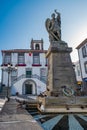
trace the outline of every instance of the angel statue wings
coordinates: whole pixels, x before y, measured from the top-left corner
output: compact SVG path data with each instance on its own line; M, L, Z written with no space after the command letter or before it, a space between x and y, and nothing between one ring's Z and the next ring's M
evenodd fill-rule
M61 24L60 13L55 10L54 9L54 13L51 15L52 19L47 18L45 24L47 31L49 34L49 40L52 41L56 41L61 40ZM55 16L56 16L56 17L55 18Z

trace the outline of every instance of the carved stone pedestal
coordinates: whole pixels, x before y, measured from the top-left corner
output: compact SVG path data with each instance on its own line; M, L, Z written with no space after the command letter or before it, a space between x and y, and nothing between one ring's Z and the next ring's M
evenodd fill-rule
M46 56L48 59L48 74L47 83L47 87L49 90L48 95L61 96L65 93L63 93L63 88L66 87L71 88L75 90L77 85L76 84L76 79L74 70L73 65L71 61L70 54L72 52L72 48L68 47L67 43L64 43L66 42L59 40L61 41L52 41L49 48Z

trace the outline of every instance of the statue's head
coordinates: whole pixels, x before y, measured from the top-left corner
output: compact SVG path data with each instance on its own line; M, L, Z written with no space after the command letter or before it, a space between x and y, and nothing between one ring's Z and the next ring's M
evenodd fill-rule
M54 13L50 16L53 18L55 18L55 14Z

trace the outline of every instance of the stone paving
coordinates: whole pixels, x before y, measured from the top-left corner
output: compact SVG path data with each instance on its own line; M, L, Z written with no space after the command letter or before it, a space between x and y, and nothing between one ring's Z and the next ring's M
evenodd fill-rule
M76 113L65 113L67 114L61 113L62 114L58 113L45 113L41 114L40 112L37 112L37 110L32 110L29 109L28 111L34 118L42 127L44 130L87 130L87 113L78 113L80 114ZM36 113L34 112L36 111Z
M6 99L0 99L0 111L1 111L6 101Z
M0 113L0 130L43 130L40 126L28 112L24 109L19 106L17 102L13 99L12 99L8 102L6 102L1 112Z

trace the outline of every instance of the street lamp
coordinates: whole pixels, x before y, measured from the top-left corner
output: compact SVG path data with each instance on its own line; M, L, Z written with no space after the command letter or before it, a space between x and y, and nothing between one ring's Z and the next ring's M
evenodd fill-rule
M10 99L9 94L9 86L10 88L9 81L10 74L12 71L16 71L17 69L17 67L12 65L13 64L8 63L7 67L4 67L2 64L1 69L7 72L8 73L8 77L7 88L7 95L6 93L7 101L11 100Z

